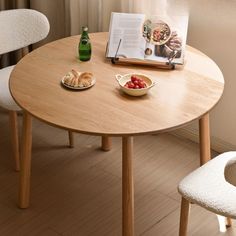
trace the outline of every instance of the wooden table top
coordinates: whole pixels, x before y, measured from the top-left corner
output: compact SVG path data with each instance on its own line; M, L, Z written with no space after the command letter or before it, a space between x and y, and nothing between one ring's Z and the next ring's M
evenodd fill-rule
M185 66L172 71L160 70L148 67L123 66L113 65L104 57L108 33L95 33L90 35L92 46L92 59L88 62L79 62L76 57L77 46L80 36L73 36L47 44L35 50L23 58L16 66L11 75L10 86L11 93L18 105L35 117L48 123L56 126L87 134L117 136L124 136L163 132L180 127L200 117L211 110L217 103L222 95L224 87L223 75L218 67L210 58L193 48L187 46ZM115 79L115 74L126 74L134 72L143 73L153 78L158 83L144 97L132 97L122 93ZM72 91L61 86L61 79L71 68L81 71L90 71L96 76L96 84L92 88L82 91Z

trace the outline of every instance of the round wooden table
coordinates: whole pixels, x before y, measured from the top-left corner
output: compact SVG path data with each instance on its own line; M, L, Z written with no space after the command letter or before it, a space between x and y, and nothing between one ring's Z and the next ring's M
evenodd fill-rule
M87 62L78 62L76 58L76 51L79 40L79 36L68 37L45 45L25 56L16 66L10 77L10 88L12 95L19 106L24 110L23 121L23 135L20 178L19 203L20 208L27 208L29 204L31 157L31 151L32 139L31 134L32 122L32 116L55 126L81 133L103 136L103 145L109 150L109 136L122 136L122 157L123 235L134 235L134 204L133 197L134 193L132 165L133 153L133 136L151 134L169 131L185 125L199 118L200 134L200 155L201 165L210 159L209 112L218 102L223 92L224 86L224 81L222 73L215 63L204 54L193 48L187 46L186 57L186 62L184 66L170 71L147 67L124 66L114 65L105 59L105 50L108 37L107 33L90 34L92 46L92 59ZM133 72L143 73L153 78L157 83L146 96L139 97L132 97L122 93L115 79L115 74L124 74ZM96 85L88 90L80 91L68 90L61 86L61 78L73 68L80 71L88 71L93 73L96 78Z

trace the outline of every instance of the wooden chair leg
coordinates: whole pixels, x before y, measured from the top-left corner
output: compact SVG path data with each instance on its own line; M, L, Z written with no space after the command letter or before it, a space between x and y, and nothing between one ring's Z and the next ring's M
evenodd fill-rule
M69 147L72 148L74 147L74 136L72 131L68 131L69 139Z
M227 217L226 218L226 226L227 228L232 226L232 222L231 218Z
M10 125L11 139L13 155L14 160L15 164L15 170L18 171L20 170L20 165L19 148L19 140L17 116L17 112L15 111L9 111L9 121Z
M31 169L31 165L32 137L32 118L30 114L24 111L23 118L22 140L21 159L20 183L19 194L19 207L23 209L29 207L30 199L30 183Z
M183 197L182 196L181 204L180 221L179 232L179 236L187 236L187 230L188 222L190 207L190 202Z

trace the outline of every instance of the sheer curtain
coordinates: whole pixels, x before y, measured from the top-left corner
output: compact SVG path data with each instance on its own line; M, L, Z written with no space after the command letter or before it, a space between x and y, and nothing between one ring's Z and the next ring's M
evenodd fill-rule
M45 43L61 38L72 35L76 35L81 33L81 29L84 25L88 26L90 32L108 31L111 12L124 12L143 13L148 16L153 15L171 13L173 10L179 12L186 10L185 7L188 0L49 0L0 0L0 10L19 8L29 8L37 10L45 14L49 20L51 28L47 39L33 46L33 48L37 47ZM21 58L21 53L17 52L12 53L1 57L1 65L4 66L15 63Z
M66 3L69 11L70 27L69 32L71 35L80 33L80 30L83 25L87 25L90 32L108 31L109 27L110 16L112 11L117 12L142 13L146 14L147 16L156 15L161 15L175 11L177 11L181 14L186 11L186 6L187 0L124 0L86 0L88 1L80 0L67 0Z
M172 9L179 12L186 4L187 0L49 0L0 0L0 10L15 8L31 8L43 12L48 17L51 27L50 34L46 41L49 41L71 35L79 34L83 25L87 25L90 32L108 31L109 25L110 15L112 11L119 12L126 12L143 13L149 16L149 15L164 14Z

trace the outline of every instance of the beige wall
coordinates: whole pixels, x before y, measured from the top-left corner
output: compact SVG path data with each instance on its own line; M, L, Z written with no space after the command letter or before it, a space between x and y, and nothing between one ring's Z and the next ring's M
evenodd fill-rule
M209 56L216 62L223 72L225 80L225 90L221 100L211 113L211 133L213 137L213 142L222 142L226 149L236 147L236 56L236 0L196 0L194 1L190 1L190 17L189 21L188 44L198 48ZM194 130L196 126L191 126L188 128ZM220 145L219 143L214 146ZM224 149L223 147L218 149Z

